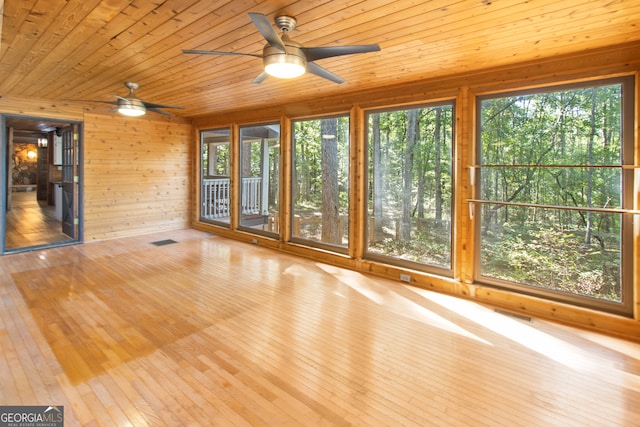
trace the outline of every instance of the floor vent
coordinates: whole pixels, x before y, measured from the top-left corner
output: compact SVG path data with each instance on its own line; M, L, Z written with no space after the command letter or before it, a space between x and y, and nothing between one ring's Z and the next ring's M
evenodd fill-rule
M529 322L533 321L532 320L532 318L527 316L507 311L499 309L498 309L493 310L497 313L515 318L521 320Z
M150 243L156 246L163 246L176 243L178 242L172 239L165 239L167 240L163 240L152 242Z

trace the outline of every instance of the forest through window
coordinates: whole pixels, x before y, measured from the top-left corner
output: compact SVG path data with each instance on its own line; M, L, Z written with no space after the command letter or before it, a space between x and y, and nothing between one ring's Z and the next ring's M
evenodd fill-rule
M452 167L453 139L453 104L448 104L390 111L368 113L368 155L369 159L368 182L368 223L367 252L369 257L384 257L398 263L416 263L449 270L452 262L452 207L453 185Z
M236 133L227 128L201 130L200 159L200 221L328 251L337 252L369 261L446 277L471 279L478 284L625 315L633 314L634 261L638 256L634 244L634 177L638 177L634 139L634 77L622 77L475 97L475 117L463 122L473 124L473 133L461 128L462 141L456 141L456 100L371 109L364 112L364 123L351 123L359 114L340 114L292 119L290 129L281 136L280 122L238 125ZM357 134L358 146L349 140ZM456 181L454 171L463 172Z
M294 164L292 182L293 202L292 234L293 238L302 239L320 245L326 245L335 249L348 248L349 195L349 116L341 116L295 121L293 125L293 140Z
M630 89L619 82L547 92L482 99L479 107L480 143L478 154L478 183L480 242L479 265L483 280L498 284L510 283L533 289L621 304L624 298L623 280L626 268L633 260L623 254L622 247L632 248L631 241L623 242L631 233L631 214L625 213L625 208L630 209L632 179L624 165L632 163L632 144L624 134L623 92Z

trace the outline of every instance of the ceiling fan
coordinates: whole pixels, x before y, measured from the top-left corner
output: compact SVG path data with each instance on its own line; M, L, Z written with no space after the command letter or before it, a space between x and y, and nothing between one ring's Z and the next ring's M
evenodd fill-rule
M264 71L255 78L251 83L260 83L265 80L268 75L281 78L291 78L300 76L306 71L339 84L343 83L345 80L313 62L325 58L369 52L380 51L378 44L346 46L309 47L304 47L289 38L288 33L295 29L297 22L295 18L288 16L277 16L274 23L283 33L281 38L271 25L265 15L258 13L249 13L249 17L268 43L264 46L262 55L245 53L198 50L182 50L186 54L226 55L237 56L251 56L263 59Z
M117 95L111 95L118 99L115 101L91 101L94 102L99 102L111 104L117 106L116 111L124 115L134 117L144 115L147 110L165 115L172 116L171 113L161 110L161 108L173 108L182 109L185 107L167 105L147 102L140 99L134 93L139 87L138 83L130 82L125 82L124 84L129 90L128 95L124 97Z

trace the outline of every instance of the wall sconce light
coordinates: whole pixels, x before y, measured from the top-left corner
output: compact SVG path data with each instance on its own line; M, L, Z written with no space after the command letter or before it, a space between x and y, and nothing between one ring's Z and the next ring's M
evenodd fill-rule
M48 142L47 138L38 138L37 143L38 147L46 148L48 146Z
M27 157L30 159L34 159L36 157L36 153L33 151L29 150L27 153Z

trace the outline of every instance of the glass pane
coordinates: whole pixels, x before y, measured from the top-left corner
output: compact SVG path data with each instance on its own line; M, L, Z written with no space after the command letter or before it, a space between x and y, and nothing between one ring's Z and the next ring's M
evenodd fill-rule
M229 129L206 130L201 132L201 164L202 168L201 199L201 211L200 216L201 220L229 223L230 217L230 181L229 177L230 163L230 133Z
M247 227L269 233L278 233L278 217L280 162L280 127L278 123L264 125L240 127L240 172L241 176L240 185L240 226Z
M449 269L451 264L452 173L453 106L441 106L370 114L368 119L369 181L368 205L369 213L368 253Z
M622 302L622 266L624 257L621 251L623 220L622 214L569 210L561 208L624 208L624 171L619 167L623 164L622 83L484 100L481 103L480 157L482 165L493 165L480 169L479 197L487 201L534 204L545 208L492 204L483 204L480 209L480 275L504 284L527 285L535 294L535 289L563 292L572 300L578 295L616 303Z
M542 168L511 168L493 167L480 170L482 194L481 198L485 200L558 206L565 206L607 208L620 208L622 200L622 170L618 168L568 168L564 167Z
M481 250L481 274L484 276L531 286L617 302L622 300L620 273L621 269L621 214L616 214L493 205L482 205ZM592 231L586 226L589 222L596 225Z
M481 148L482 164L514 165L621 165L622 130L621 123L622 86L617 84L605 86L483 100L481 104Z
M349 117L334 117L321 119L299 121L293 122L294 165L293 175L293 212L292 237L314 241L335 246L348 247L349 173Z

